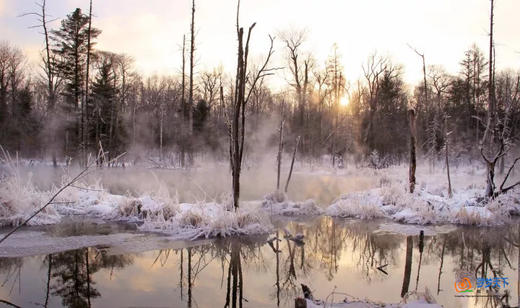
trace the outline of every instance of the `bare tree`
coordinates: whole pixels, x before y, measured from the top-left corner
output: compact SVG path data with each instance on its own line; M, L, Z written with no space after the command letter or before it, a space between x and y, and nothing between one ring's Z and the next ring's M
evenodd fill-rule
M452 191L449 163L449 137L451 133L448 129L448 120L449 116L446 114L444 115L445 121L444 126L445 135L444 133L445 143L445 162L447 175L448 185L448 197L450 198L453 196Z
M363 142L370 147L372 145L373 141L374 118L377 110L378 100L378 95L380 87L380 79L388 66L388 61L386 58L378 56L375 52L369 58L366 65L363 65L362 69L367 83L368 89L368 105L369 109L368 114L368 124L363 138Z
M507 108L502 120L498 119L497 115L496 106L495 79L494 64L495 60L493 34L494 22L494 0L491 0L490 15L490 29L489 52L489 61L488 104L486 128L482 139L479 146L481 155L486 164L487 169L486 190L485 197L493 198L510 190L520 184L519 181L507 187L505 185L511 173L520 157L516 158L510 167L498 190L496 189L495 180L495 171L496 163L507 154L509 150L510 116L511 108Z
M409 109L409 116L410 138L410 152L409 175L409 193L413 193L415 189L416 179L415 175L416 169L416 118L414 109Z
M195 0L192 0L191 28L190 49L190 62L189 85L189 97L188 101L189 127L190 137L193 131L193 107L194 103L193 99L194 93L194 88L193 84L194 80L194 66L195 38Z
M222 71L216 69L210 72L203 72L201 76L202 89L203 93L203 98L206 102L213 110L214 104L218 97L219 93L219 88L221 83L222 75Z
M188 120L189 124L189 111L188 107L186 103L185 94L185 87L186 89L185 80L186 75L185 70L186 59L185 55L186 47L186 38L183 34L182 53L182 64L181 87L181 107L184 120ZM181 144L180 163L183 168L186 164L185 160L186 150L186 142L187 142L185 125L182 125L181 134L182 138L181 140Z
M291 179L292 174L295 160L297 150L300 143L300 136L298 136L296 140L296 143L293 152L290 168L284 191L287 193L289 184Z
M89 8L87 38L86 64L85 83L85 89L82 106L82 112L81 119L82 125L81 129L82 133L81 139L82 149L82 163L85 167L87 161L88 133L89 112L87 103L89 94L89 74L90 70L91 48L92 50L91 41L92 19L92 0L89 0Z
M228 128L230 144L230 162L232 174L233 204L235 209L239 208L240 186L240 176L244 149L246 117L245 116L245 108L248 102L253 89L255 88L259 80L271 74L275 68L268 68L269 61L274 52L273 47L274 38L270 36L270 47L266 58L260 69L252 76L248 76L248 67L249 45L252 31L256 24L255 22L249 27L245 43L244 40L244 28L240 27L239 22L240 0L238 0L237 9L236 32L237 30L238 46L237 67L234 94L231 109L230 120L228 124ZM245 88L249 77L252 81L248 89Z
M47 96L47 114L50 119L51 125L50 123L51 130L55 130L55 107L57 99L57 94L61 81L55 67L56 62L54 54L51 51L51 46L49 37L48 24L55 20L48 20L48 16L46 12L46 0L43 0L36 4L39 8L39 12L34 12L23 14L22 16L32 15L37 17L38 24L30 27L33 28L39 28L43 29L44 40L45 44L44 51L42 55L43 64L43 68L46 80ZM50 132L51 138L52 156L53 166L57 168L56 138L56 134L52 131Z
M308 56L302 61L300 60L301 52L301 46L304 42L306 37L306 31L302 30L300 31L289 31L282 33L281 38L287 47L289 67L292 79L290 84L296 91L298 110L297 122L301 129L303 130L305 109L307 102L307 97L309 86L309 77L312 67L312 60L310 56Z
M283 147L283 139L284 135L283 128L284 124L283 113L282 111L282 120L280 121L279 136L279 142L277 158L277 190L279 190L280 186L280 178L281 166Z
M419 52L419 51L408 44L409 48L413 50L422 60L423 78L423 89L424 101L427 105L428 99L428 94L427 77L426 66L425 57L424 53Z

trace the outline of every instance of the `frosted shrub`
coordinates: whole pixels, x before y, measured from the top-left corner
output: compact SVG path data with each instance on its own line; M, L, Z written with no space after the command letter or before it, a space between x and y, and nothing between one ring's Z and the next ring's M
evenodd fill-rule
M402 186L397 185L393 184L393 185L382 187L380 192L382 199L382 203L386 205L399 205L399 204L402 200L403 196L405 192L405 188Z
M30 175L25 181L13 165L9 170L8 174L0 180L0 226L17 226L30 216L37 210L46 203L51 196L51 192L42 192L37 190L32 183ZM45 209L33 219L29 221L29 225L52 224L59 222L61 217L51 205Z
M471 225L486 226L495 225L503 223L503 221L495 216L491 211L484 207L463 207L456 213L454 219L456 223L467 225Z
M181 226L186 226L196 228L201 226L204 220L203 216L199 213L195 211L191 210L189 210L179 214L178 220Z
M308 216L319 215L322 213L322 209L311 199L300 202L289 201L286 194L280 191L276 191L265 196L261 204L262 208L270 214L275 215L280 215L293 216L304 215Z
M327 208L326 213L327 215L341 217L351 217L364 219L368 219L384 217L385 215L381 208L381 200L376 196L368 195L364 195L361 193L355 193L344 196Z

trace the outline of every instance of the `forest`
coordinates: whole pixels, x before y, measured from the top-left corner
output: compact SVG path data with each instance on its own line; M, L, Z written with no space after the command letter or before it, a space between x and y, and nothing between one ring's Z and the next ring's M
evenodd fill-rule
M4 40L0 48L0 142L5 150L27 158L52 159L53 163L81 163L82 155L97 154L101 148L112 158L127 151L126 161L152 156L169 165L185 168L195 164L198 158L207 155L226 161L228 154L228 126L235 99L237 77L220 67L205 71L198 70L193 60L197 42L194 33L182 36L182 58L178 60L181 74L144 76L134 70L134 60L127 55L96 49L96 39L103 31L92 24L89 13L77 8L58 23L48 23L43 2L35 13L23 18L34 18L44 31L40 66L30 67L22 49ZM439 159L449 135L451 145L450 158L461 161L480 159L479 146L485 131L489 97L495 101L497 124L507 143L513 146L519 123L518 97L520 74L514 67L496 72L489 55L474 44L464 54L456 55L460 60L459 72L453 75L437 64L424 66L424 80L417 84L406 84L402 78L404 66L375 51L361 64L364 76L358 80L345 80L340 49L333 45L329 58L322 63L306 51L306 30L281 31L276 38L277 50L287 60L283 67L270 67L269 57L265 63L247 63L244 90L247 96L244 111L247 116L245 131L251 134L270 124L272 133L263 141L277 148L280 121L284 131L284 151L290 152L299 136L298 152L304 160L319 159L327 154L333 166L343 160L367 163L379 168L405 161L408 154L408 109L414 109L416 114L418 155L433 161ZM278 90L269 89L269 75L281 74L281 70L289 71L287 84ZM246 154L254 151L255 139L246 138ZM500 173L504 168L504 156L500 161Z
M23 30L39 37L37 62L28 46L0 39L0 282L0 303L29 306L109 307L130 300L128 305L175 304L189 307L212 306L217 297L229 308L251 302L251 307L313 307L439 307L508 307L520 297L520 266L515 269L510 260L519 259L520 174L517 163L520 159L520 67L501 53L510 43L498 39L512 19L503 15L507 0L485 0L486 10L472 10L485 34L485 45L479 37L462 52L450 52L457 69L436 61L436 53L398 32L392 40L402 40L407 55L391 54L381 47L363 55L358 79L347 64L358 44L347 50L333 40L319 43L330 47L325 58L316 51L316 37L331 37L315 31L319 21L305 20L309 27L285 27L265 30L262 19L250 23L251 7L277 9L271 4L233 0L233 16L224 33L206 27L211 19L203 9L211 3L200 0L175 1L175 6L190 9L172 13L172 19L190 16L182 31L167 32L180 51L171 55L175 64L159 73L140 70L142 60L127 53L101 48L103 36L111 28L96 15L107 5L95 0L84 1L62 16L54 16L59 1L38 0L15 17L32 26ZM208 52L201 29L223 41L227 34L233 38L232 65L207 65L223 46L212 43ZM355 3L330 1L330 7L355 7ZM466 299L458 293L475 291L477 299ZM349 37L349 30L337 28L333 35ZM497 284L475 287L491 276ZM457 28L453 20L446 18L446 27ZM386 27L382 20L373 20L378 28ZM420 68L410 80L411 67ZM452 4L440 3L448 11Z

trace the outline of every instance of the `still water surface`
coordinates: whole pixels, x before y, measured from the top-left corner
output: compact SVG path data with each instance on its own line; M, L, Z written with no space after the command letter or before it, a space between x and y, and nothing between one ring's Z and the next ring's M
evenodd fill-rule
M250 238L209 240L190 242L170 241L159 235L153 235L154 241L160 244L141 251L136 247L115 244L84 248L48 254L20 257L0 258L0 298L23 307L187 307L238 307L241 302L244 307L293 307L295 297L302 295L300 283L308 285L313 291L315 298L341 301L347 293L351 297L387 303L398 303L406 292L429 292L443 307L500 307L507 302L512 306L518 306L520 260L517 244L520 240L519 225L498 228L426 227L407 227L384 221L335 220L330 218L316 218L311 220L299 221L281 219L273 222L278 230L267 236ZM44 232L58 242L65 236L90 235L122 232L137 232L130 227L91 223L70 223L44 228ZM456 298L455 281L462 276L485 278L503 277L507 279L508 287L480 288L478 293L464 293L483 295L496 292L497 296ZM303 244L284 237L285 231L305 235ZM274 240L272 246L266 241L277 234L280 240ZM418 235L421 228L426 232L423 239Z

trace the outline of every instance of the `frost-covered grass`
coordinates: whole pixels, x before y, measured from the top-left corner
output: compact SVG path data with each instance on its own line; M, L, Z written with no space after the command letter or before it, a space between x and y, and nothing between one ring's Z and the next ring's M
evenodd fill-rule
M20 224L35 212L42 204L42 200L50 199L51 191L41 191L35 188L31 180L32 175L30 173L25 176L22 176L15 161L10 159L6 156L1 162L0 169L0 227L5 226L16 226ZM60 221L60 215L51 207L44 210L33 219L29 221L28 225L39 225L56 223Z
M209 237L267 233L272 229L270 215L301 217L323 215L364 219L388 218L397 222L413 224L456 224L489 226L507 223L511 215L520 215L520 190L514 190L491 201L482 199L485 182L485 170L478 165L452 167L453 198L448 197L445 171L440 166L432 171L428 166L419 166L417 173L417 186L414 194L407 193L407 165L389 167L384 169L358 168L350 165L343 169L314 168L310 171L302 167L298 172L301 181L312 174L330 174L318 188L328 194L326 183L333 184L337 177L341 177L341 190L346 193L330 204L319 204L311 199L303 201L293 201L288 196L301 200L300 192L309 188L296 181L292 184L294 189L289 195L279 192L268 194L260 201L242 201L238 211L233 211L229 198L208 197L201 186L196 188L204 193L198 200L188 200L172 192L171 183L156 177L154 182L143 179L146 189L131 189L127 194L125 186L117 186L115 193L104 187L102 177L90 176L63 191L53 204L29 222L34 225L58 223L62 217L70 215L86 215L109 220L122 220L138 224L141 230L165 233L184 238ZM0 167L6 170L0 181L0 225L17 225L45 203L56 189L40 190L34 185L29 172L22 175L16 165L11 162L4 162ZM118 170L119 184L136 185L135 180L127 183L123 173L133 174L131 170ZM65 169L65 176L62 182L66 182L68 173Z
M389 308L441 308L430 294L427 288L424 293L415 292L411 292L402 299L400 303L382 303L352 298L348 294L342 302L329 303L328 301L305 299L306 307L311 308L329 307L332 308L380 308L384 307ZM330 294L339 297L342 295L344 296L347 294L336 292Z
M125 221L139 224L139 229L144 231L159 232L182 238L193 238L241 235L264 234L270 232L272 227L267 213L258 210L258 206L245 203L237 210L233 210L229 199L222 202L211 202L201 201L194 203L180 203L177 196L171 197L167 189L160 182L155 191L137 197L113 194L106 190L99 181L89 185L85 180L68 187L56 198L54 203L29 221L29 225L38 225L59 223L63 217L73 215L85 215L115 221ZM7 172L2 172L3 176L0 180L0 226L15 226L19 224L31 215L48 201L57 188L46 191L37 190L31 180L30 175L23 177L14 163L4 164ZM67 182L68 176L64 176L63 182Z
M316 204L314 200L310 199L301 202L289 201L287 194L280 191L276 191L267 195L266 195L262 201L262 209L266 211L271 215L294 216L314 216L322 214L323 210Z
M237 211L233 210L230 201L221 203L200 201L196 203L180 203L176 197L170 197L166 190L162 189L158 192L137 197L133 197L111 194L99 187L88 187L88 189L71 188L65 192L62 198L75 201L72 203L59 206L58 212L65 214L85 214L111 220L134 222L139 223L139 229L144 231L165 233L176 237L193 239L198 238L221 237L237 235L248 235L268 233L272 228L268 215L262 211L258 211L256 207L245 202Z
M501 225L507 223L512 215L520 215L520 190L513 190L492 200L483 199L485 179L484 170L473 167L457 168L452 172L453 197L449 198L446 176L442 169L437 172L430 173L426 168L419 169L417 173L418 177L418 184L414 193L410 195L408 188L406 168L393 167L374 171L374 175L380 179L378 187L343 195L325 210L325 214L336 217L352 217L364 219L381 218L388 218L398 222L413 224L442 224L451 223L456 224L486 226Z

